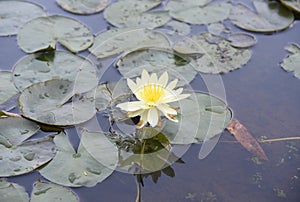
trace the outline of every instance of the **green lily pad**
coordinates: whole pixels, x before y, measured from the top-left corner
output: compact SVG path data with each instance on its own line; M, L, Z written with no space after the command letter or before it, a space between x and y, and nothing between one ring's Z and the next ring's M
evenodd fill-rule
M215 37L208 33L203 33L199 35L195 35L190 38L187 38L179 42L174 45L174 50L180 53L185 54L197 54L195 68L199 71L205 73L224 73L240 68L250 60L251 56L251 51L247 49L239 49L232 47L230 42L219 37Z
M253 35L245 33L232 33L234 34L230 34L227 38L227 40L231 42L231 46L238 48L247 48L252 46L256 44L257 42L256 38Z
M171 21L164 25L168 28L171 28L171 31L168 32L168 34L172 35L176 33L177 34L180 36L185 36L189 34L190 34L191 30L191 28L188 24L181 22L175 21Z
M120 28L125 27L137 27L154 28L159 27L167 23L171 19L167 11L156 11L146 12L162 3L160 0L141 0L137 1L127 0L123 0L111 4L104 12L104 18L111 24L115 26Z
M18 61L15 65L13 71L13 76L14 82L17 88L21 91L34 83L42 82L53 79L62 79L72 81L75 83L75 89L76 93L81 93L86 92L92 89L97 86L98 82L96 75L96 69L94 65L89 61L83 58L66 52L60 51L51 51L49 52L45 52L33 54L27 56Z
M93 46L88 50L98 58L103 58L115 55L121 53L125 51L130 51L146 47L169 47L170 43L166 36L159 32L147 29L141 28L123 28L119 29L112 29L98 34L95 39Z
M86 49L92 45L93 41L93 35L87 27L74 19L62 16L56 15L45 17L39 17L32 20L23 25L19 30L17 38L19 47L26 53L33 53L41 50L50 49L56 49L56 43L58 42L72 52L77 52L82 51ZM33 36L34 36L34 40L31 40Z
M113 170L105 166L97 160L91 155L87 149L86 145L90 146L94 144L89 142L96 140L90 138L86 139L84 144L81 142L76 152L69 141L67 136L63 133L58 134L60 135L55 136L54 141L56 145L57 149L56 155L52 161L40 170L41 175L52 182L65 186L76 187L86 186L89 187L93 186L110 176ZM111 159L105 158L105 155L111 156L116 154L110 154L106 152L102 153L98 153L96 157L108 160L110 162L114 161ZM101 143L100 145L105 147L106 146L111 150L112 145L108 145L105 143ZM92 150L100 151L104 148L99 148L92 146ZM86 138L84 136L89 134L83 134L82 138ZM101 138L101 134L99 134L98 138ZM101 158L100 155L104 155ZM97 145L99 142L97 140Z
M38 181L34 184L33 188L30 202L42 202L40 201L47 202L65 202L63 201L70 202L75 202L79 201L78 196L73 192L69 189L59 185L52 183Z
M36 4L28 2L22 1L6 0L8 1L2 0L0 3L0 36L4 36L13 35L17 34L17 32L20 26L21 26L25 23L37 17L46 16L46 13L42 7Z
M96 112L95 107L95 101L93 93L87 93L82 95L76 94L76 86L73 82L66 80L55 79L51 80L34 84L23 90L19 98L19 106L20 110L24 116L30 119L46 124L61 126L74 125L85 122L90 119L94 116ZM68 102L71 98L73 102Z
M0 182L0 201L3 202L29 202L29 196L24 187L21 186L15 183L11 183L6 181L5 179L1 179Z
M297 0L280 0L281 3L288 8L299 13L300 13L300 2Z
M255 11L253 11L249 8L243 4L238 4L232 7L230 17L231 22L237 26L241 28L249 31L258 32L274 32L283 30L287 28L292 24L294 20L294 16L292 12L286 8L276 1L268 1L254 1L253 4L255 8Z
M122 75L127 78L133 78L141 75L143 69L147 70L148 72L161 74L166 71L170 73L169 76L170 81L176 79L174 78L179 78L179 82L178 85L181 86L185 85L192 81L195 77L197 73L194 68L193 64L190 58L178 55L173 50L165 49L141 49L129 53L123 56L116 62L116 66Z
M212 0L206 0L202 1L196 0L183 1L179 0L171 0L166 4L166 9L170 11L170 15L174 18L180 21L182 21L193 24L207 24L219 22L224 20L228 18L230 13L231 5L231 3L225 2L215 3L211 3L207 5L207 3L211 1Z
M78 14L92 14L100 12L104 9L105 9L109 2L109 0L67 0L56 0L56 1L61 7L67 11Z
M285 71L289 72L293 72L294 76L300 79L300 49L299 45L295 44L291 44L286 47L286 48L291 54L284 58L280 65Z
M214 23L207 25L207 29L210 34L217 36L221 36L222 33L228 33L230 32L229 28L228 28L222 23Z
M211 138L220 133L224 130L231 120L232 116L232 112L227 106L225 102L215 97L205 93L200 93L196 92L189 97L178 102L179 111L180 115L178 116L179 122L177 123L167 120L164 125L162 131L173 144L183 144L198 143Z
M116 110L116 106L117 104L129 99L129 98L132 94L131 90L129 88L125 79L122 79L116 83L112 83L102 84L98 85L95 95L95 105L98 112L104 111L104 110L108 109L112 110Z
M18 93L18 91L14 85L13 81L12 80L12 73L8 71L0 71L0 78L1 82L0 91L0 104L2 104L9 100L10 99Z
M33 135L39 130L39 126L32 122L22 118L15 118L11 117L9 118L0 119L0 160L0 176L3 177L20 175L26 173L30 172L43 165L49 161L54 157L55 151L55 145L54 145L51 137L47 137L39 139L31 140L26 140Z

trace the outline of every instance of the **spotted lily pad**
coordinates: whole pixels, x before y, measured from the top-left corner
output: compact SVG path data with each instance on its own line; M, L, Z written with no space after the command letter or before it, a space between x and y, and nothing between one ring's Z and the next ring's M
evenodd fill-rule
M166 9L170 11L170 15L174 18L180 21L182 21L193 24L207 24L219 22L224 20L228 18L230 13L231 5L231 3L225 2L215 3L211 3L207 5L207 3L211 1L212 0L190 0L186 1L176 0L171 0L166 4Z
M140 49L126 54L119 59L116 63L117 68L123 76L127 78L133 78L138 76L142 74L143 68L149 72L162 74L165 70L169 72L170 80L177 78L179 78L179 82L178 85L182 86L187 84L193 80L197 73L194 68L192 61L187 57L181 56L177 54L172 50L166 49Z
M281 64L280 64L282 68L288 72L293 72L294 76L300 79L300 49L299 45L295 44L292 44L286 47L286 48L291 54L289 55L285 58L284 59Z
M65 202L63 201L70 202L75 202L79 201L78 196L73 192L69 189L59 185L57 185L53 183L37 181L34 185L33 188L30 202L42 202L40 201L47 202L60 202L58 201Z
M52 159L55 153L55 145L54 145L51 137L47 137L39 139L31 140L26 140L30 137L36 133L39 129L38 125L28 120L21 118L10 117L6 118L0 119L0 160L0 176L2 177L19 175L30 172L46 163Z
M34 84L23 90L19 98L19 106L20 110L24 116L30 119L46 124L62 126L79 124L84 122L92 118L96 114L95 106L94 93L88 93L81 95L76 93L75 83L67 80L54 79L47 81ZM72 102L68 101L72 98Z
M274 32L283 30L287 28L292 24L294 20L294 16L292 12L286 8L276 1L269 1L266 0L262 1L254 1L253 4L255 8L255 11L253 11L249 8L243 4L238 4L234 6L231 10L230 19L235 25L241 28L249 31L258 32Z
M109 1L110 0L56 0L57 3L64 9L70 12L78 14L90 14L97 13L103 10L108 5Z
M299 0L280 0L281 3L288 8L299 13L300 13L300 4Z
M17 32L20 26L21 26L25 23L37 17L46 16L46 13L42 7L36 4L28 2L23 1L7 0L8 1L4 0L0 1L0 36L4 36L13 35L17 34Z
M228 41L230 41L232 46L238 48L247 48L252 46L256 44L257 42L256 38L253 35L245 33L232 33L234 34L230 34L227 38Z
M17 39L19 47L26 53L33 53L41 50L50 49L55 49L57 41L58 42L72 52L77 52L82 51L86 49L92 45L93 41L93 35L87 27L74 19L62 16L56 15L45 17L39 17L32 20L23 25L19 30ZM34 35L34 40L31 39Z
M225 102L215 97L208 94L195 92L189 97L178 102L177 105L175 102L176 107L180 107L178 116L179 122L175 123L167 120L162 130L163 133L167 136L171 143L176 144L187 144L201 142L205 140L209 139L222 132L226 127L229 123L232 117L232 112L227 106Z
M1 179L0 182L0 201L3 202L29 202L29 196L24 187L21 186L15 183L10 183L3 179Z
M1 82L0 91L0 104L2 104L4 103L14 96L18 93L18 90L16 89L12 80L12 76L11 72L5 71L0 71L0 78Z
M154 11L146 12L162 3L160 0L141 0L137 1L127 0L122 0L112 4L105 10L104 14L104 18L111 24L117 27L139 27L152 28L159 27L167 23L170 19L169 15L167 11Z
M169 47L170 43L166 37L162 33L155 31L147 29L141 28L123 28L119 29L112 29L98 34L95 39L93 46L88 50L98 58L103 58L115 55L121 53L125 51L130 51L146 47Z
M89 61L83 58L66 52L60 51L51 51L49 52L45 52L33 54L27 56L18 61L15 65L13 71L13 76L14 82L17 88L21 91L27 87L35 83L41 82L53 79L62 79L72 81L75 83L75 89L76 93L81 93L86 92L92 89L97 86L98 82L96 75L96 69L94 65Z
M92 142L96 139L90 138L86 139L84 144L81 142L76 153L67 136L63 133L58 134L60 135L55 136L54 141L56 145L57 149L57 153L53 160L39 171L42 175L42 176L54 183L59 184L64 186L77 187L85 186L89 187L93 186L107 178L114 171L107 167L92 156L87 149L92 150L94 155L98 151L102 151L102 153L98 153L96 157L108 160L110 164L115 158L109 160L109 156L116 155L111 153L103 152L102 149L106 147L111 150L112 145L107 145L106 142L102 143L101 144L99 140L94 146ZM99 149L97 146L99 143L101 146ZM98 137L101 139L101 133ZM85 134L81 137L84 138Z
M187 38L175 44L174 49L178 52L184 54L197 54L196 59L196 63L195 68L199 71L205 73L225 73L236 69L241 67L249 61L251 57L251 51L247 49L239 49L232 47L230 42L219 37L215 37L208 33L203 33L199 35L195 35L190 38Z

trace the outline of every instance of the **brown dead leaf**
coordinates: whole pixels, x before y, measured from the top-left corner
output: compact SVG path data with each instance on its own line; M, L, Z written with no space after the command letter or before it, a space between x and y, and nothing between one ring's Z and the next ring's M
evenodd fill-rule
M244 148L259 158L263 160L268 160L268 158L265 153L264 151L258 142L247 130L240 122L234 119L228 124L227 129L236 139Z

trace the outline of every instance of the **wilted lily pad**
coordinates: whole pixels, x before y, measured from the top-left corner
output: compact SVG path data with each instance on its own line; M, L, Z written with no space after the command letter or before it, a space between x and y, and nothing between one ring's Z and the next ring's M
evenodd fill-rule
M232 112L227 106L225 102L215 97L208 94L196 92L189 97L178 102L176 107L180 107L178 119L179 119L179 123L175 123L167 120L163 128L162 132L167 136L171 143L176 144L187 144L201 142L205 140L205 139L209 139L222 132L226 127L229 123L232 117Z
M73 192L69 189L59 185L57 185L53 183L37 181L34 185L33 188L30 202L42 202L40 201L47 202L59 202L57 201L66 202L75 202L79 201L78 196Z
M174 18L180 21L182 21L193 24L207 24L219 22L224 20L228 18L230 11L231 7L231 3L225 2L206 4L212 0L191 0L187 1L175 0L171 0L166 4L166 9L170 11L170 15Z
M227 38L227 40L231 42L231 46L238 48L247 48L252 46L256 44L257 41L255 37L252 35L245 33L232 33L234 34L230 34Z
M129 53L121 57L116 63L117 68L123 76L127 78L133 78L138 76L142 74L143 68L149 72L154 73L158 73L160 74L166 71L169 71L170 80L177 78L179 78L179 83L177 84L182 86L187 84L193 80L197 73L194 68L193 64L190 58L178 55L173 50L167 49L141 49Z
M195 35L190 38L187 38L175 44L174 49L176 51L183 54L197 54L196 59L196 63L195 68L199 71L205 73L223 73L228 72L241 67L248 62L251 57L251 51L247 49L239 49L232 47L230 42L219 37L215 37L208 33L203 33L199 35Z
M46 13L42 7L36 4L28 2L23 1L7 0L2 0L0 3L0 36L4 36L13 35L17 34L17 32L20 26L21 26L25 23L37 17L46 16Z
M94 139L86 139L84 144L81 142L77 151L76 152L65 134L61 133L53 138L57 148L57 153L53 160L39 171L42 175L42 176L54 183L59 184L64 186L77 187L85 186L89 187L93 186L107 178L113 171L113 170L105 166L93 157L93 155L88 152L86 146L93 146L90 148L95 152L100 151L104 148L98 148L94 146L90 141L94 141ZM116 154L102 153L98 153L97 156L104 155L100 158L108 160L111 163L114 159L105 158L105 155L111 156ZM107 147L111 152L111 144ZM105 148L106 143L100 143L105 146ZM82 139L85 135L89 134L83 134ZM101 137L100 133L99 135L100 139Z
M141 28L124 28L120 29L113 29L103 32L99 33L96 37L93 46L88 50L98 58L103 58L115 55L123 52L124 51L130 51L146 47L169 47L170 43L165 35L159 32L147 29Z
M286 48L291 54L289 55L285 58L284 59L281 64L280 64L282 68L288 72L293 72L295 76L296 77L300 79L300 47L296 44L292 44L286 47Z
M73 125L77 124L82 123L90 119L94 116L96 112L95 107L95 101L93 93L87 93L83 95L76 94L76 89L74 89L75 83L67 80L53 79L55 80L51 80L34 84L23 90L19 98L19 106L20 110L24 116L28 118L45 124L65 126L66 125ZM71 98L73 102L68 102Z
M92 89L97 86L98 82L96 75L96 69L94 65L89 61L83 58L66 52L60 51L51 51L49 52L45 52L29 55L21 59L14 67L13 72L13 76L14 82L17 88L21 91L32 84L53 79L62 79L66 80L73 81L75 85L73 90L77 93L81 93L86 92Z
M109 1L110 0L56 0L57 3L64 9L70 12L78 14L90 14L97 13L103 10L108 5Z
M24 187L21 186L15 183L10 183L3 179L1 179L0 182L0 201L3 202L29 202L29 196Z
M162 3L160 0L142 0L138 1L126 0L122 0L112 4L105 10L104 14L104 18L111 24L117 27L138 27L153 28L162 26L170 20L170 17L167 11L154 11L146 12Z
M18 90L16 89L12 80L12 76L11 72L5 71L0 71L0 78L1 82L0 91L0 104L2 104L4 103L14 96L18 93Z
M33 53L41 50L50 49L55 49L57 41L58 42L72 52L78 52L86 49L92 45L93 41L93 36L89 29L85 26L79 22L74 19L62 16L56 15L36 18L28 22L21 27L18 33L18 45L24 52L29 53Z
M0 176L12 176L19 175L30 172L51 160L55 154L54 145L51 137L25 141L39 130L39 126L32 122L22 118L12 118L8 118L0 119L0 160Z
M230 20L237 26L241 28L249 31L258 32L272 32L279 31L283 30L287 28L292 24L294 20L294 16L292 12L286 8L276 1L268 1L254 1L253 4L255 8L255 11L253 11L249 8L243 4L239 4L232 7L230 16Z
M292 10L296 11L296 12L300 13L300 1L298 0L280 0L281 3L285 6Z

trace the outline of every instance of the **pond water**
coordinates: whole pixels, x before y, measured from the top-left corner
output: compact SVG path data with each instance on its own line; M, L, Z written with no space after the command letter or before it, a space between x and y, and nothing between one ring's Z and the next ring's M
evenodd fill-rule
M171 177L163 173L158 174L158 181L154 183L151 177L143 178L144 186L140 188L142 201L215 201L234 202L243 201L277 202L284 201L295 202L300 201L300 140L282 141L261 144L270 161L262 161L255 158L240 145L229 132L224 131L216 146L206 158L199 160L198 155L202 144L191 145L189 149L181 158L185 163L176 163L171 166L175 175ZM265 135L268 139L300 136L300 80L283 70L279 64L288 53L284 48L291 43L300 44L300 25L297 20L290 29L270 35L260 34L253 34L257 40L257 44L251 48L253 54L250 61L243 68L224 74L220 74L226 91L226 101L234 113L234 118L239 120L256 139ZM81 202L100 201L135 201L137 192L136 176L120 172L114 172L109 178L93 187L89 188L72 188L79 197ZM31 0L43 6L49 14L60 14L74 18L87 25L94 34L104 30L109 26L105 21L102 13L88 16L75 15L64 11L53 1L43 0ZM26 55L18 48L15 35L10 37L0 37L0 69L10 70L19 59ZM38 179L44 179L37 171L33 173L9 178L10 182L16 182L25 187L27 192L31 192L33 183ZM122 76L111 66L103 73L102 81L117 80ZM196 78L190 85L197 91L208 91L200 74ZM193 33L197 33L206 28L203 26L193 26ZM79 139L76 134L72 140L73 145L78 145ZM90 54L86 51L79 54L86 57ZM229 25L234 31L242 31L235 27Z

